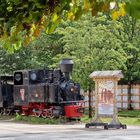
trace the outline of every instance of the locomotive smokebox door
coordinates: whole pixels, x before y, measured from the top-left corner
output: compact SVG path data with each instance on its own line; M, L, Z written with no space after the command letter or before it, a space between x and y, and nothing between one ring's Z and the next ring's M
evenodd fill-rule
M27 71L18 71L14 73L14 104L17 105L21 106L24 105L28 105L28 75Z

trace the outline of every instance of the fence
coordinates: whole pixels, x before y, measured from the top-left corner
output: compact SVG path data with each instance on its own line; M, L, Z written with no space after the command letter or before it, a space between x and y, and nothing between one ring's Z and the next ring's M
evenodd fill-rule
M120 85L118 86L117 101L117 107L121 109L127 109L128 107L128 85ZM131 104L133 108L133 109L138 110L140 110L140 85L132 85L131 92ZM85 96L85 100L88 102L85 103L85 107L88 108L89 106L89 93L87 92L83 92L82 90L83 95ZM91 94L91 103L93 110L95 106L95 94L93 91Z

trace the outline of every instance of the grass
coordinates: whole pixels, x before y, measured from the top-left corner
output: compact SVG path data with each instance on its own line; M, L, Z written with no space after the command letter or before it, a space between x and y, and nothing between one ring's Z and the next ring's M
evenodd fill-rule
M119 119L122 124L133 125L139 125L140 127L140 118L136 118L124 117L120 117Z
M140 127L140 111L138 110L132 110L128 111L130 110L126 111L128 110L122 110L124 111L119 111L118 113L118 117L119 121L123 124L130 125L139 125ZM89 120L88 115L85 115L82 119L81 118L82 122L86 123L92 121L93 119L94 118L90 119ZM104 122L111 122L112 119L110 118L102 118L100 119Z
M47 119L41 118L30 116L23 116L18 114L15 116L16 115L10 116L4 115L0 116L0 120L6 121L17 122L25 123L32 124L62 124L66 123L66 118L65 117L59 118L45 118Z
M123 110L118 113L118 114L120 122L125 124L132 125L140 125L140 111L138 110Z
M140 126L140 118L133 117L135 118L129 117L118 117L118 118L120 122L120 123L128 125L135 125ZM83 117L81 120L83 123L87 123L92 121L94 118L89 119L88 116ZM102 118L100 119L104 122L108 122L107 123L111 122L112 118Z
M56 124L65 123L66 122L66 118L62 117L64 118L45 118L44 120L44 118L29 116L22 116L18 114L17 114L14 119L15 122L21 122L33 124Z
M28 123L33 124L63 124L67 123L67 121L65 117L61 118L51 118L53 119L48 118L44 119L45 118L40 118L29 116L22 116L18 114L15 116L0 116L0 120L8 120L16 122ZM136 110L134 111L121 111L118 113L118 117L119 121L123 124L130 125L139 125L140 127L140 111ZM92 119L93 121L93 118L91 119L88 118L88 115L85 115L82 119L81 117L81 122L83 123L87 123L91 121ZM111 122L111 118L102 118L102 121L105 122Z
M134 117L139 118L140 116L140 111L138 110L127 110L129 111L124 110L122 111L121 111L117 114L121 117Z

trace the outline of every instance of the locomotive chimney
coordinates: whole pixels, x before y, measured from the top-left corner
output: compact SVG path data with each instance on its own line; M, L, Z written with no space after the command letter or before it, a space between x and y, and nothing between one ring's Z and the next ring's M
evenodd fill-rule
M65 75L66 80L69 80L70 78L70 73L72 72L73 68L73 63L72 59L66 58L67 59L62 59L60 62L60 68L61 70Z

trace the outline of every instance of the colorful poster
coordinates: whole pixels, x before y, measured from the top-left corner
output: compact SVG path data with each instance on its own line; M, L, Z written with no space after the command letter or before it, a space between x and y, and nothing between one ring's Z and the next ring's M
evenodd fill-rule
M23 101L25 100L25 89L20 89L20 94L22 102Z
M98 114L101 115L113 115L114 111L114 82L112 81L101 81L99 84L99 89L98 96L99 96L98 100L99 98L98 103Z

